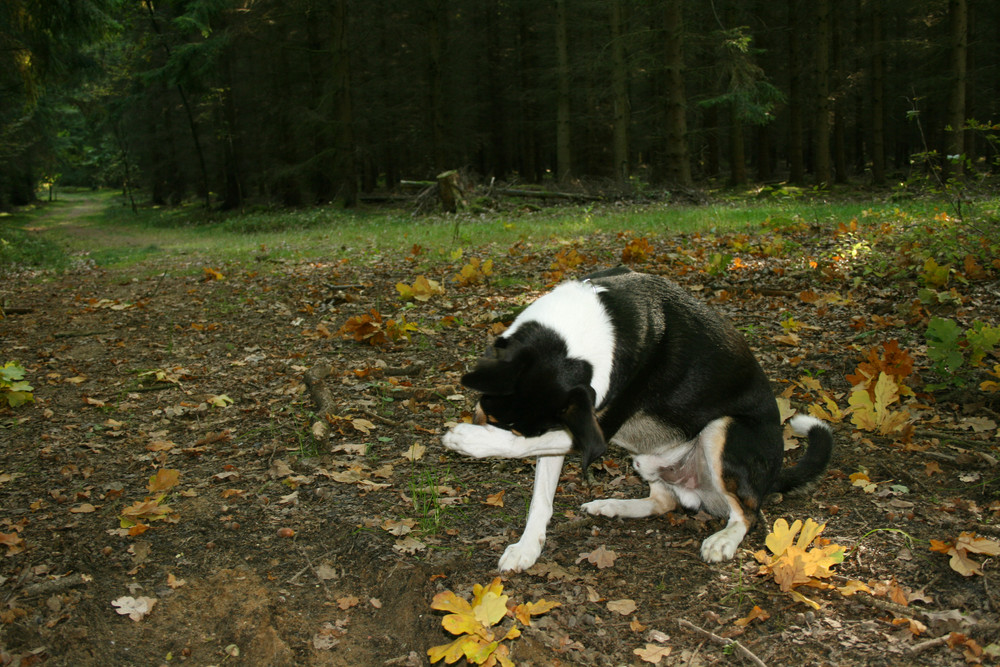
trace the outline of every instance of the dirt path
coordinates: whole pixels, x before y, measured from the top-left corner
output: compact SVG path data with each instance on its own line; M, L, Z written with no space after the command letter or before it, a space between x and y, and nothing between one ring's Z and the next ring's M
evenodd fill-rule
M138 275L90 267L42 282L19 277L5 282L5 296L29 312L0 320L0 350L23 364L35 389L36 404L0 413L0 663L62 665L427 665L427 649L451 640L430 605L434 595L448 589L466 598L493 579L499 555L521 530L533 479L530 461L470 461L443 450L439 441L446 424L467 415L472 402L457 379L485 345L496 319L541 291L565 247L482 249L516 287L455 283L458 266L423 266L419 252L333 263L231 263L222 275ZM561 479L549 538L537 567L502 579L512 603L554 599L562 604L507 641L518 665L646 665L635 650L670 649L659 665L735 664L739 655L678 621L738 642L766 664L964 665L976 648L997 641L1000 580L996 561L978 557L984 575L962 577L927 546L967 530L994 531L1000 514L993 432L957 431L972 402L962 399L926 407L929 433L906 444L854 429L847 418L834 425L838 448L830 472L808 493L771 504L734 561L710 566L698 557L698 545L717 525L703 515L679 513L631 522L582 517L579 504L599 496L638 497L646 492L624 455L612 450L589 485L572 464ZM711 277L700 268L727 239L655 240L637 268L671 275L727 312L746 332L773 381L801 409L818 399L816 381L846 407L846 375L880 339L913 338L903 329L871 329L872 337L857 338L858 318L885 317L883 286L861 283L846 304L832 298L847 289L769 260L738 274ZM757 571L767 528L779 517L825 521L825 537L848 548L833 582L862 581L874 592L846 597L833 590L804 589L820 609L795 601ZM123 237L85 220L98 203L82 195L38 226L99 244ZM314 438L315 404L303 381L307 370L329 365L324 384L335 405L326 437ZM609 235L577 244L580 274L616 262L625 241ZM413 281L419 271L447 287L446 295L407 305L398 300L395 284ZM364 318L390 339L378 348L337 334L348 318ZM794 347L780 323L785 311L803 324ZM603 548L617 554L612 566L599 568L584 556ZM389 321L404 318L419 328L393 341ZM997 303L979 296L979 317L997 319ZM830 296L825 303L798 298L806 289ZM907 303L916 288L893 293L891 303ZM861 470L872 483L868 490L849 477Z

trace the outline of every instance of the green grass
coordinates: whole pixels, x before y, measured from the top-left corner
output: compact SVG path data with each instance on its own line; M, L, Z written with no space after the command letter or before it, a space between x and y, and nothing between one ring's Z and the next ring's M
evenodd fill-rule
M597 233L628 232L642 237L691 233L754 232L768 219L790 219L832 229L870 209L894 209L897 205L862 201L839 201L769 196L764 198L744 196L699 207L667 203L566 206L528 212L511 211L481 216L411 216L409 212L362 208L353 210L330 207L290 210L253 210L242 214L207 211L194 204L177 207L144 207L134 214L117 193L61 193L62 199L0 220L0 271L16 265L58 270L68 266L72 257L87 257L101 267L127 269L148 262L170 261L174 271L199 271L203 263L238 262L252 256L273 259L330 261L348 257L354 262L375 261L386 254L407 254L415 244L424 248L426 265L448 262L455 249L489 252L490 246L505 250L518 241L529 243L572 243ZM67 221L66 216L85 201L96 200L93 210ZM908 206L930 212L934 205L909 201Z

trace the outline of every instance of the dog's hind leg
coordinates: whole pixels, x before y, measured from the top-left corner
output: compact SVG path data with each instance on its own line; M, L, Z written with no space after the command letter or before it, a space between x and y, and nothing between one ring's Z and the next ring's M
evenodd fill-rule
M652 482L650 486L650 493L648 497L643 499L599 499L582 504L581 509L591 514L612 517L639 518L662 514L674 509L677 503L676 498L667 485L661 482Z
M545 541L547 525L552 516L554 498L565 456L541 456L536 459L535 480L526 525L519 541L508 546L501 557L499 563L499 571L521 571L531 567L538 559Z

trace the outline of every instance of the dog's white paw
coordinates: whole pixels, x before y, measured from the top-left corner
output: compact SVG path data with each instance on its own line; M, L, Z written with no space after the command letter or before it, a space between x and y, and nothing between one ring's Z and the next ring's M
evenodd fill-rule
M746 532L744 526L731 524L722 530L710 536L703 541L701 547L701 556L707 563L718 563L733 558Z
M460 423L442 436L442 443L447 448L467 456L478 458L496 455L509 449L517 436L510 432L488 425L479 425L464 423Z
M542 545L535 540L529 540L527 544L522 540L507 547L500 559L498 569L502 572L519 572L530 568L538 559L541 553Z
M581 504L581 510L593 515L598 515L610 517L627 516L633 515L629 510L629 501L621 499L599 499Z

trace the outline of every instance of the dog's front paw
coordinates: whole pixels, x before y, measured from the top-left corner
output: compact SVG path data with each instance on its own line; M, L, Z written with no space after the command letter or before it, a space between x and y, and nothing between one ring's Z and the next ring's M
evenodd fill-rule
M628 505L626 501L618 499L599 499L581 504L581 510L593 515L598 515L612 517L623 516L627 514L627 509Z
M742 527L728 526L722 530L710 536L703 541L701 547L701 556L707 563L715 563L725 561L733 558L745 534Z
M498 569L502 572L519 572L530 568L538 560L543 546L535 540L529 540L527 544L522 540L507 547L499 561Z
M508 450L516 436L510 432L488 425L483 426L465 423L460 423L442 436L442 443L447 448L467 456L478 458L497 455Z

